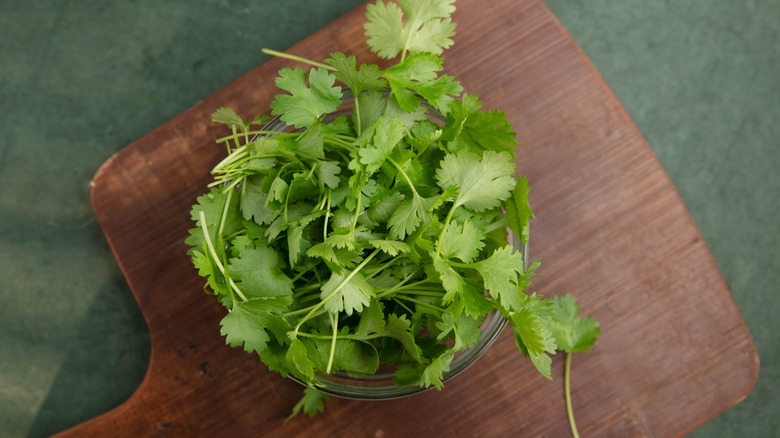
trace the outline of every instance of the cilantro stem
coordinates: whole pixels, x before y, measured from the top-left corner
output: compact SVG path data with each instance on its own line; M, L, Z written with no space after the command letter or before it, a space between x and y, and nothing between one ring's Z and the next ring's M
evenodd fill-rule
M238 141L238 135L237 130L235 125L234 125L232 126L231 126L233 134L234 139L234 143L236 147L237 148L241 147L241 146Z
M416 304L424 307L428 307L432 309L436 310L442 313L444 312L444 309L440 307L432 305L423 301L413 298L401 295L398 295L393 298L396 299L402 299Z
M331 71L335 71L336 69L329 65L310 60L302 57L277 51L271 49L263 48L262 52L270 55L288 59L305 63L310 65L327 69Z
M245 157L248 153L245 146L243 146L237 149L236 149L226 157L219 163L213 168L212 173L216 171L220 170L230 164Z
M374 277L381 272L404 257L398 257L394 257L392 258L387 262L385 264L371 270L367 271L366 276L369 279Z
M395 167L404 178L409 186L415 197L420 197L415 188L413 184L408 176L398 163L393 160L392 158L388 157L387 160L388 161Z
M566 353L564 382L566 407L570 426L572 433L573 438L579 438L579 433L575 421L573 411L571 398L570 383L570 376L571 362L573 354L571 353Z
M354 101L353 114L353 119L355 122L356 128L356 132L357 136L360 136L361 132L361 123L360 119L359 106L358 95L355 95Z
M413 315L415 312L410 309L412 308L410 308L402 302L398 300L398 297L393 297L392 300L402 307L411 314Z
M375 249L372 253L367 256L346 278L338 285L323 299L312 308L307 315L302 318L295 327L293 332L293 336L297 336L298 331L303 324L313 316L315 312L323 306L339 292L355 275L373 259L380 251L379 249Z
M354 235L355 230L359 215L360 215L361 211L362 190L362 186L360 191L358 191L357 195L355 213L351 226L351 229L350 234Z
M338 315L329 314L331 322L333 329L330 352L328 361L326 369L326 374L330 374L335 354L335 350L338 332Z
M227 197L225 202L225 206L223 210L221 219L217 234L221 236L223 232L226 220L228 214L228 210L232 197L233 192L232 188L227 191Z
M291 280L292 284L293 283L299 279L312 268L308 268L304 270L295 275Z
M244 302L248 300L244 294L240 290L232 279L227 275L226 271L219 258L209 235L204 212L200 211L200 215L201 226L207 246L211 255L213 260L222 274L228 281L231 287L239 296Z
M403 288L395 292L398 294L423 296L436 297L442 297L445 293L442 291L429 290L405 289Z
M265 134L275 136L300 136L303 132L290 132L267 130L257 130L255 131L250 131L243 133L231 135L217 139L216 142L219 143L226 141L232 140L240 136L244 136Z
M329 218L331 214L331 190L329 189L328 188L326 197L327 199L327 207L324 219L323 234L323 241L327 240Z
M400 289L402 289L405 282L414 275L416 275L419 270L418 270L408 275L402 280L397 284L385 291L381 293L377 294L377 298L381 298L392 294ZM405 287L414 287L425 282L429 281L427 278L426 280L422 280L411 284Z
M354 150L354 145L348 142L344 139L331 135L326 135L325 138L329 143L343 148L351 152Z
M440 252L442 239L446 231L451 220L453 214L458 205L457 203L454 203L452 207L449 211L447 215L443 224L441 232L438 239L436 248L433 259L434 264L439 258Z
M485 234L488 234L497 229L502 228L506 228L508 224L508 220L504 214L499 220L488 225L485 229Z

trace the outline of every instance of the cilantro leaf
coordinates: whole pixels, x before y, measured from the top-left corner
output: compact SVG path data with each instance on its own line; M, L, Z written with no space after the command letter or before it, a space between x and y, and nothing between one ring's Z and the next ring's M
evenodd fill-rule
M203 252L195 250L191 252L193 264L198 271L199 275L207 280L207 283L211 289L215 294L226 295L230 295L229 287L226 283L224 277L216 266L212 258L206 255L207 252L204 248Z
M375 90L387 86L387 81L381 78L382 72L377 65L370 65L362 64L358 70L356 58L353 55L347 56L339 52L331 53L331 58L324 61L336 69L335 77L350 88L354 96L359 96L362 91L367 90Z
M517 134L512 130L512 126L506 119L506 113L496 110L485 110L471 113L465 123L465 128L461 131L461 135L478 144L487 150L500 151L504 151L514 157L514 147L518 144L515 138Z
M422 362L420 347L416 344L415 339L411 331L411 322L404 317L406 316L399 317L394 314L389 314L382 336L394 338L400 342L404 347L406 352L418 362Z
M456 139L462 130L469 116L480 109L482 105L475 94L464 94L460 100L453 100L449 106L448 116L441 137L444 140L451 141Z
M443 112L448 111L448 107L454 99L451 95L459 95L462 90L460 84L451 77L446 75L438 76L436 72L441 71L443 63L442 59L431 53L418 53L412 55L401 63L386 70L384 74L399 105L407 112L412 112L419 106L421 97L426 99L433 107Z
M343 248L336 248L326 243L319 243L310 247L305 253L310 257L319 257L326 261L332 270L340 272L342 268L353 268L361 259L360 254L356 251Z
M303 393L301 400L296 403L290 415L286 418L285 422L288 421L297 415L302 412L309 417L311 417L324 410L324 403L329 400L329 396L322 392L316 390L310 387L305 387Z
M506 215L508 226L517 237L524 243L528 243L530 223L530 219L535 217L528 202L529 186L525 177L519 178L510 198L505 202Z
M308 357L308 353L306 347L300 339L292 340L285 356L285 360L289 369L292 374L307 383L314 384L314 362Z
M443 189L453 185L458 187L458 194L455 200L455 206L462 206L479 212L498 207L501 203L511 195L511 190L515 187L514 170L514 165L506 152L485 151L481 159L475 155L467 152L445 155L436 174L438 185Z
M420 225L427 217L427 208L426 201L419 196L412 196L412 198L401 202L398 207L390 218L388 222L390 229L390 237L394 239L402 239L407 235L417 229Z
M385 322L381 304L377 301L372 301L370 305L363 310L358 324L353 334L356 339L369 339L369 338L381 335L385 329Z
M246 177L240 191L240 209L245 220L253 220L259 225L266 224L269 219L273 219L275 215L273 210L266 207L266 201L267 195L262 188L262 182L264 177L260 175Z
M553 311L553 304L549 301L543 301L537 294L526 297L518 312L508 312L508 319L513 331L517 347L525 356L529 357L539 372L551 381L551 360L547 353L554 354L556 349L556 344L549 327L549 319Z
M292 149L295 151L298 156L308 159L324 159L324 137L320 123L315 123L294 141L291 142Z
M212 122L221 123L225 124L233 128L239 128L245 133L248 129L243 120L230 108L221 107L211 115Z
M514 252L512 248L508 246L497 250L488 258L470 265L480 273L484 281L485 287L493 297L499 299L503 308L519 310L523 303L526 294L518 286L518 274L524 274L523 255L518 252Z
M335 111L341 103L341 87L334 87L335 76L323 68L309 70L308 78L310 87L306 83L306 73L301 69L297 67L295 69L285 68L281 69L275 82L278 87L291 93L291 95L276 95L274 100L270 105L273 115L279 115L284 122L297 128L310 127L324 114Z
M456 351L463 349L472 347L479 342L482 333L479 327L480 321L465 314L455 317L451 312L445 312L442 316L442 320L435 325L441 332L438 337L439 340L446 338L451 333L455 339L455 343L452 348Z
M359 149L360 162L366 167L366 171L370 174L376 172L389 156L392 151L405 136L404 126L400 118L397 116L391 119L382 116L374 126L374 130L373 135L367 145Z
M453 43L450 37L454 36L455 24L451 22L450 15L456 8L452 6L453 0L398 0L401 7L391 2L385 3L380 0L375 4L368 4L367 9L367 16L368 22L364 25L369 45L373 52L384 58L392 58L400 53L413 52L429 52L439 54Z
M446 353L437 357L431 361L431 363L426 366L420 378L420 385L427 387L434 386L438 389L441 390L443 386L442 377L443 379L443 373L450 370L450 366L453 356L451 353Z
M375 294L373 287L368 283L363 275L359 272L355 272L349 275L341 273L333 273L330 278L322 287L321 298L325 303L324 307L329 313L334 314L344 311L347 315L352 315L353 311L361 312L364 306L368 305L371 299Z
M475 226L473 222L466 220L462 225L452 221L442 236L441 243L441 255L445 258L457 258L464 262L469 263L475 259L484 245L484 234Z
M240 251L238 258L231 259L228 269L231 277L236 283L245 296L250 299L266 300L270 310L283 311L292 303L292 281L280 270L280 262L276 252L270 248L260 246Z
M409 245L404 242L400 241L391 240L375 239L377 240L369 240L368 243L375 248L379 249L387 254L392 256L396 256L400 253L407 253L411 251Z
M281 317L273 315L266 310L266 303L261 300L250 300L246 302L235 302L230 313L221 320L221 334L226 337L226 343L233 347L244 346L244 350L248 353L254 351L261 353L270 339L269 332L275 336L280 341L286 337L286 332L291 328Z
M586 351L595 343L600 332L599 324L593 317L579 317L580 307L572 295L566 293L566 295L551 298L555 308L555 312L550 321L550 329L560 349L567 353L572 353Z
M403 200L405 196L401 193L396 191L387 191L384 196L383 196L372 205L368 210L368 214L370 219L376 222L383 222L387 221Z

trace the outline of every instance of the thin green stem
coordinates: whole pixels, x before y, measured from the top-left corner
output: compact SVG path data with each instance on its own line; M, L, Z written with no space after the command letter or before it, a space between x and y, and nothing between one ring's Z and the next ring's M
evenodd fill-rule
M327 199L326 212L324 217L323 234L323 241L327 240L329 218L331 214L330 207L331 209L331 190L328 188L326 197Z
M271 49L263 48L262 52L270 55L292 60L302 62L310 65L327 69L332 71L336 70L332 66L322 63L314 61L298 56L277 51Z
M231 287L239 296L244 302L248 300L246 297L240 290L231 278L226 273L226 271L219 258L215 250L215 248L208 233L208 229L206 225L205 215L203 211L200 211L199 217L201 222L202 231L203 231L207 246L212 257L218 268L222 274L228 281Z
M356 95L354 96L353 119L354 120L356 127L356 132L357 136L360 136L361 132L361 125L359 109L359 105L358 96Z
M443 224L441 232L438 239L436 248L433 259L434 264L437 260L438 261L441 249L441 245L442 239L446 231L451 220L453 214L458 204L453 204L452 208L449 211L447 215Z
M355 230L359 215L360 215L361 211L361 205L362 191L358 191L356 202L356 206L355 213L351 226L351 230L350 232L353 236L355 231Z
M410 309L409 307L399 300L398 299L397 297L393 297L392 300L409 312L410 314L414 314L415 312Z
M308 268L300 272L295 276L291 279L291 283L293 283L299 279L312 268Z
M226 221L228 213L228 209L232 198L233 191L232 187L227 191L227 196L223 210L221 219L220 224L218 230L218 235L222 235Z
M571 398L570 383L570 374L572 353L566 353L564 382L566 407L570 426L572 433L573 438L579 438L579 435L575 421L573 411Z
M369 270L366 274L367 278L372 278L387 268L395 263L404 257L395 257L391 259L383 265L375 268L373 270Z
M343 148L349 151L353 151L355 149L354 145L346 140L336 136L332 135L326 135L325 140L329 143Z
M506 228L508 224L508 221L505 215L502 215L500 219L488 225L485 230L485 234L488 234L497 229L502 228Z
M330 374L331 372L333 362L335 354L335 350L337 338L338 330L338 314L334 315L330 314L331 323L333 328L333 331L331 343L329 357L326 369L326 374Z
M392 158L388 157L387 159L398 171L403 177L409 186L412 191L414 196L419 197L419 195L416 190L413 184L408 176L398 163L393 160Z
M442 313L444 312L444 309L440 307L432 305L423 301L413 298L401 295L399 295L394 297L394 299L403 299L403 300L411 302L424 307L428 307Z
M247 137L250 135L258 135L263 134L275 137L285 137L289 136L296 137L302 135L302 132L291 132L268 130L258 130L254 131L249 131L223 137L216 140L216 143L225 142L236 139L242 136Z
M237 130L235 125L233 125L232 127L231 125L232 132L233 134L235 147L237 148L241 147L241 146L238 141L238 136Z
M405 282L409 280L414 274L415 276L420 269L408 275L402 280L397 284L387 290L377 294L377 298L381 298L390 295L395 292L404 287ZM426 279L407 285L409 287L414 287L430 280Z
M246 146L242 146L242 147L235 150L226 157L219 163L213 168L215 172L216 171L221 169L232 163L245 157L248 153Z

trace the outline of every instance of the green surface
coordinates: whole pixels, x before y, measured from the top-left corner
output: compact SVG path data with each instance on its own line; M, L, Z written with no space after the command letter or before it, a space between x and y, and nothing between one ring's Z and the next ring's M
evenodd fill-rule
M265 60L260 47L285 49L357 5L361 1L134 1L0 1L0 188L0 363L0 437L47 436L114 408L129 396L142 380L148 361L149 337L142 317L95 220L89 201L89 182L101 163L113 154ZM767 437L780 435L780 403L773 391L780 389L780 323L774 316L780 257L777 220L780 209L780 140L780 1L732 1L550 0L546 1L596 65L650 143L686 203L720 267L749 326L761 358L761 376L749 398L699 429L693 436L724 437Z

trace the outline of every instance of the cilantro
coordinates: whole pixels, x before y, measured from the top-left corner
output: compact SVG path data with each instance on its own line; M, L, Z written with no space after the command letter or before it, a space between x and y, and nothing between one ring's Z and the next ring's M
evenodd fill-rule
M329 399L328 395L309 387L304 389L304 394L301 400L293 407L293 411L287 418L285 422L302 412L311 417L324 410L324 403Z
M300 68L284 68L280 71L280 75L276 80L276 85L292 94L290 95L277 95L270 105L273 115L279 115L283 121L298 128L311 126L323 114L334 112L339 106L342 93L340 87L332 87L336 77L324 69L312 69L308 75L310 87L306 85L307 74Z
M403 59L408 51L414 52L423 52L440 53L452 44L450 37L454 35L455 24L451 22L450 15L455 8L452 4L455 0L398 0L401 7L391 2L385 3L381 0L374 4L369 4L367 10L368 23L365 24L366 33L369 37L368 43L372 51L385 58L392 58L401 53Z
M567 295L552 298L555 309L554 314L550 319L550 327L560 349L566 353L566 357L564 377L565 397L567 412L572 433L575 438L579 437L573 412L570 387L571 365L572 354L589 350L595 343L600 332L599 323L591 317L579 317L580 307L573 296Z
M210 120L225 125L230 132L216 142L225 144L228 155L212 169L214 179L190 210L194 225L186 239L188 253L207 290L230 310L220 323L227 345L257 354L270 370L295 378L308 386L290 417L302 412L311 415L322 410L327 396L315 389L326 385L326 375L375 374L382 363L392 365L394 384L442 388L456 356L479 343L486 315L501 313L511 326L517 347L546 378L551 378L551 357L557 347L567 352L566 387L571 353L588 349L599 334L596 320L578 317L579 308L569 296L546 300L527 291L540 261L530 263L506 241L510 231L527 244L532 211L528 204L529 187L525 177L515 178L514 149L518 144L505 112L483 109L476 95L464 93L456 79L443 73L442 51L451 45L455 26L450 20L454 0L381 0L368 6L366 32L371 49L383 58L401 57L387 68L359 63L355 56L334 52L323 63L269 50L265 52L313 65L313 69L282 68L275 83L284 93L276 95L269 109L287 128L255 128L265 116L245 120L231 108L217 108Z

